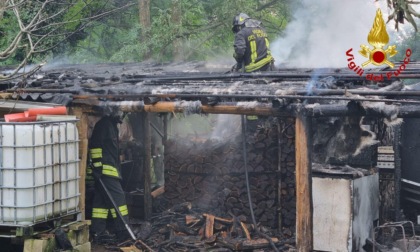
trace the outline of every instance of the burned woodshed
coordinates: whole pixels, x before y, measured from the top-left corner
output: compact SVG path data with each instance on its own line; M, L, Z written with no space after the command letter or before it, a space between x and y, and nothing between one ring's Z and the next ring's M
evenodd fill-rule
M210 66L200 62L176 64L161 64L147 63L44 66L39 71L0 83L5 103L3 114L18 111L14 101L59 104L67 106L71 114L77 115L80 143L80 196L79 209L85 218L89 218L84 181L90 130L100 116L121 111L127 114L120 130L123 134L121 158L123 169L123 184L128 200L130 216L134 219L151 222L150 230L143 240L151 248L164 250L214 248L236 250L257 249L286 251L295 247L299 251L344 249L351 251L360 251L372 244L372 229L385 223L417 219L420 189L420 176L414 168L417 161L416 141L420 137L415 131L420 115L419 93L414 82L420 77L418 63L409 63L407 71L396 78L379 82L368 81L347 69L280 69L271 72L255 73L225 73L223 66ZM377 75L386 74L386 70L377 68L369 71ZM324 233L333 238L334 242L324 242ZM340 228L329 222L335 219Z

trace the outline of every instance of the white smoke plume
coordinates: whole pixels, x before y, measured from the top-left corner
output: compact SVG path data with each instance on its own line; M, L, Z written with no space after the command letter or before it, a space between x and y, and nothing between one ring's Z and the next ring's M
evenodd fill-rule
M361 44L369 45L367 41L368 34L373 24L377 8L381 9L385 23L389 13L385 1L363 0L342 1L334 0L302 0L301 5L296 10L291 21L287 26L283 36L274 41L271 45L271 50L276 61L276 66L299 67L346 67L348 63L347 60L346 51L352 48L352 53L355 57L354 63L360 64L367 59L358 54ZM389 44L397 43L397 36L393 35L394 26L394 22L390 21L387 28L390 38ZM405 23L404 28L410 25Z

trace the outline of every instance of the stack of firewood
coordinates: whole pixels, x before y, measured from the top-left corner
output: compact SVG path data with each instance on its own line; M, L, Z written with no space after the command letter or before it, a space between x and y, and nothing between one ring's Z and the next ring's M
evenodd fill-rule
M238 216L232 215L226 218L223 218L213 214L204 212L201 209L193 208L191 202L185 202L176 205L160 213L154 215L151 219L152 229L149 236L144 240L149 246L157 251L162 251L164 252L173 251L252 251L258 249L258 251L273 251L273 245L280 251L286 251L290 248L294 248L295 238L286 238L280 235L274 230L261 226L256 227L248 222L244 216Z
M295 230L296 214L296 206L295 163L295 118L287 118L279 121L279 136L281 149L280 156L281 171L280 194L280 207L281 222L280 224L283 229L284 233L293 234Z
M242 136L238 135L232 139L197 141L179 138L167 141L165 148L165 196L171 206L187 201L200 208L210 210L225 218L231 214L238 216L243 215L249 218L250 214L245 173L245 164L243 152ZM246 137L246 159L249 176L252 205L256 220L263 225L277 228L280 222L289 227L294 226L295 220L294 149L294 127L287 128L285 133L281 133L281 156L279 150L279 130L281 125L287 125L286 121L274 120L270 118L262 119L249 122ZM288 220L278 220L279 209ZM281 168L279 168L279 156L281 160ZM278 203L281 198L282 204ZM284 136L293 136L289 138Z

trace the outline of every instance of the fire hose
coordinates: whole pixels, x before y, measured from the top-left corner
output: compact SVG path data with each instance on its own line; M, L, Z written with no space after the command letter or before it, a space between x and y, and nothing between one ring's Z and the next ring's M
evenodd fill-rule
M105 193L107 197L111 203L117 214L119 218L120 218L126 229L130 235L131 238L137 243L137 242L142 244L144 246L149 250L153 252L154 250L152 249L139 239L137 239L134 233L127 222L125 220L118 206L114 200L111 194L104 183L100 175L95 173L93 173L94 177L96 180L98 182Z
M246 185L247 191L248 200L250 211L251 216L253 224L258 235L266 239L270 244L274 251L279 252L279 251L272 240L269 236L261 232L257 226L254 213L252 206L252 202L250 188L247 163L247 156L246 151L247 153L246 144L246 128L247 130L246 124L246 120L244 115L242 115L241 118L242 128L243 148L243 154L245 170Z

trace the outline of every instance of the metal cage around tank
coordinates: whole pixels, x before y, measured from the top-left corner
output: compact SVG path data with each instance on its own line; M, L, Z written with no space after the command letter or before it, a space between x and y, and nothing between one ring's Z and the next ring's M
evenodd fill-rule
M79 213L78 207L80 194L79 189L79 140L78 131L76 126L77 120L69 120L67 121L48 121L17 123L0 123L0 226L29 226L66 216Z

